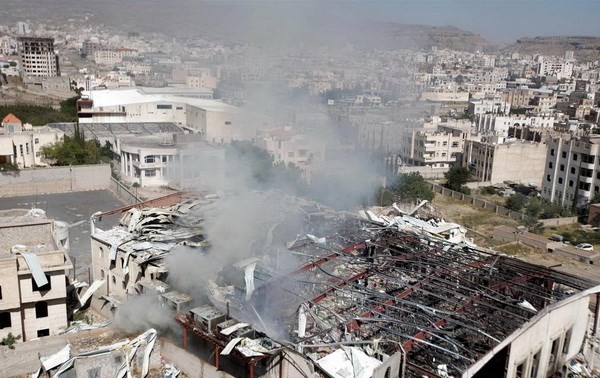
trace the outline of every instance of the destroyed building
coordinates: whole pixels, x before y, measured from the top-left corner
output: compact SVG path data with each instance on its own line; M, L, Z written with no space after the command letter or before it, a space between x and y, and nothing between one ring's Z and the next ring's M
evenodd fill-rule
M206 257L206 264L214 264L218 242L205 233L205 222L220 213L225 199L202 196L161 208L121 209L125 214L118 228L93 232L94 276L108 282L99 294L114 306L134 293L152 293L169 306L183 331L182 347L236 377L431 377L546 377L558 372L566 377L570 362L577 354L590 352L590 341L597 337L600 286L595 282L478 248L469 241L459 225L416 215L416 208L406 212L394 206L382 211L338 212L304 199L270 195L271 208L285 214L261 223L265 235L247 244L251 254L240 254L238 261L212 268L220 273L213 279L188 277L202 283L203 296L186 296L172 286L164 260L173 248L187 245Z
M17 209L0 211L0 282L0 340L6 337L10 334L24 341L55 334L68 325L67 312L67 272L73 267L67 251L68 245L68 225L62 222L47 219L43 210L37 209Z

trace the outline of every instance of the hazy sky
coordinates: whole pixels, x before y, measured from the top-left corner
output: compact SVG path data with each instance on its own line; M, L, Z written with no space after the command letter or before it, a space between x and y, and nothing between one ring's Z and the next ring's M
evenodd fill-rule
M355 1L355 5L365 9L379 19L404 23L434 25L434 26L451 25L480 34L487 40L502 42L514 42L518 37L544 35L600 35L600 24L598 20L600 13L600 0L431 0L399 0L397 1Z

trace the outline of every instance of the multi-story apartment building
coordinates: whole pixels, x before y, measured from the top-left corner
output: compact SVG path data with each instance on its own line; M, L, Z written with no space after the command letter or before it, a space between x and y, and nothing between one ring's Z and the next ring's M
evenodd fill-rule
M538 66L538 74L541 76L554 76L560 79L564 79L572 77L573 73L573 64L571 61L565 62L559 62L547 60L542 60Z
M406 130L402 139L402 144L400 150L400 157L404 163L416 166L426 166L434 168L450 168L455 162L460 161L460 155L463 151L465 142L469 136L469 131L458 128L452 129L438 126L437 130L420 129Z
M18 209L0 212L0 286L0 339L11 333L15 336L21 336L24 341L55 334L67 325L66 287L67 283L66 271L73 268L65 247L68 247L68 224L47 219L36 212Z
M511 181L526 184L533 184L540 185L542 180L542 174L545 163L547 145L542 143L520 141L498 144L470 140L466 142L464 156L463 165L467 166L471 172L472 176L481 182L486 182L492 184L498 184L507 181Z
M59 58L54 49L54 38L20 36L17 39L19 60L20 64L21 72L23 76L53 77L60 76L59 62Z
M600 137L563 138L559 137L548 141L548 150L542 186L542 197L550 201L560 203L567 208L584 205L590 201L596 193L600 193Z

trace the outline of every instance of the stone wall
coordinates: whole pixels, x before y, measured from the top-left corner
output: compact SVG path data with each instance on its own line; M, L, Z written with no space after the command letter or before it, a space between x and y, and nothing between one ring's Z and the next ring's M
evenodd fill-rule
M92 165L38 168L32 169L24 169L14 172L4 172L0 173L0 197L5 197L31 195L47 193L64 193L68 192L107 189L110 187L111 170L109 164L101 164L97 165Z

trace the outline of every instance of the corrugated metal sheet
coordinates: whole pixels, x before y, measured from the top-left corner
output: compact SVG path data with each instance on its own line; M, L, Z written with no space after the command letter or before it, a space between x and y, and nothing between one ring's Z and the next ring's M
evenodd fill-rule
M38 287L41 287L48 284L48 281L37 256L33 253L27 252L20 253L24 258L33 276L35 282Z

